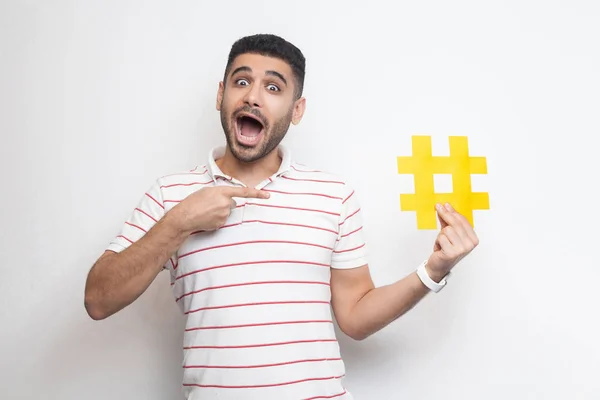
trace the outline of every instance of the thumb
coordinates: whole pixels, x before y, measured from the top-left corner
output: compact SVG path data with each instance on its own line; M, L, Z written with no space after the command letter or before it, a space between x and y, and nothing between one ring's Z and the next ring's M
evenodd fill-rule
M442 229L449 225L444 219L442 214L443 212L443 207L440 212L440 210L436 210L437 217L440 223Z

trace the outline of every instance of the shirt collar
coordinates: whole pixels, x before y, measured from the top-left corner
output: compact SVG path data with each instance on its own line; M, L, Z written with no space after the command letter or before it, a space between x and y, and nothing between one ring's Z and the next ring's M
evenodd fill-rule
M228 180L232 180L232 177L223 173L216 163L216 160L224 156L226 148L225 146L219 146L213 148L209 151L207 169L213 179L217 177L222 177ZM287 172L291 169L292 165L291 151L287 146L280 144L277 149L278 153L282 160L279 169L272 177L277 177Z

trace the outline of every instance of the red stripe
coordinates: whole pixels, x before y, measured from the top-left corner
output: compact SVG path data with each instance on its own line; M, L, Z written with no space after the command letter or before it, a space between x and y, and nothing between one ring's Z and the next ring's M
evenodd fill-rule
M139 229L140 230L146 233L147 231L139 226L128 222L126 222L126 224Z
M182 201L180 200L163 200L164 203L179 203Z
M275 193L283 194L296 195L300 195L319 196L333 199L342 200L342 198L325 194L317 193L297 192L288 192L273 190L269 190L265 189L263 190L268 192Z
M333 251L333 253L338 253L336 254L343 253L353 251L361 248L365 246L364 242L362 245L354 248L338 251Z
M221 226L218 230L226 228L231 227L237 226L242 224L244 222L237 222L239 223L235 223ZM194 235L199 233L208 232L205 230L199 230L191 233L190 235Z
M360 208L358 209L353 213L347 216L339 225L341 226L343 224L349 219L355 215L360 211Z
M341 238L349 236L352 234L353 234L361 230L363 227L361 226L360 228L356 229L353 231L340 236Z
M202 349L234 349L253 348L262 347L281 346L293 344L301 344L323 342L337 342L337 339L317 339L313 340L305 340L282 342L268 343L264 344L242 345L220 346L194 346L184 347L183 350Z
M338 394L327 396L321 396L313 397L305 399L303 400L310 400L323 399L327 399L339 397L344 395L348 392L345 391L343 392Z
M351 194L345 199L343 200L342 204L343 204L354 195L355 191L353 190Z
M175 300L178 301L184 297L206 291L211 290L226 288L246 286L254 285L269 284L317 284L329 286L329 282L309 281L260 281L256 282L249 282L233 284L217 286L208 287L184 294Z
M261 204L248 202L247 205L253 205L261 207L268 207L275 208L288 209L304 211L308 211L324 213L336 216L337 216L341 215L338 213L322 210L316 209L300 208L296 207L282 206L273 205L265 204Z
M300 224L296 224L280 222L269 221L259 220L248 220L236 223L222 226L218 230L230 227L238 226L243 224L252 223L261 223L274 225L291 226L307 228L320 230L329 232L337 235L338 232L331 229L324 228L315 226ZM192 233L191 235L206 232L205 230L200 230Z
M164 206L160 203L153 197L150 194L146 193L144 194L151 199L162 208L164 209Z
M295 304L326 304L328 305L331 304L327 301L274 301L272 302L264 302L246 303L229 305L217 306L205 307L192 310L184 313L186 314L195 313L195 312L218 309L229 308L244 307L249 306L272 305Z
M262 244L266 243L277 244L293 244L304 245L308 246L317 247L329 250L334 250L330 247L317 244L302 242L289 241L267 240L258 240L256 241L249 241L233 243L226 244L213 246L189 252L179 256L180 259L187 256L201 252L215 249L220 248L230 247L248 244Z
M167 185L159 186L162 188L167 188L179 186L187 186L200 185L204 185L209 184L214 182L215 181L211 179L210 181L204 182L199 182L183 183L179 183Z
M257 365L237 366L228 366L206 365L185 365L182 367L188 369L191 368L195 368L218 369L242 369L263 368L279 366L290 365L294 364L315 362L332 361L340 361L342 358L323 358L319 359L313 359L297 360L278 363L266 364Z
M272 387L288 385L306 382L313 381L317 381L337 379L344 377L344 375L339 376L335 376L316 378L310 378L299 380L280 383L271 384L255 385L240 385L236 386L216 385L201 384L183 383L183 386L194 386L206 388L217 388L232 389L255 388Z
M281 260L266 260L262 261L256 261L233 263L215 266L210 267L197 270L178 276L175 280L178 280L194 274L216 269L231 267L247 265L260 264L276 264L280 263L285 264L298 264L313 265L325 267L330 267L329 264L305 261Z
M240 328L249 327L269 326L278 325L296 324L315 323L333 323L333 320L304 320L300 321L283 321L262 323L246 324L236 325L214 326L205 326L190 328L185 329L186 332L201 330L224 329Z
M292 166L293 169L299 172L307 172L318 173L322 173L322 171L318 170L303 170L299 169L294 166ZM300 165L302 164L297 164Z
M202 172L191 172L193 171L187 172L177 173L166 175L161 177L161 179L163 179L167 177L178 176L199 175L203 175L207 173L209 171L205 168L207 167L202 167L206 169Z
M344 182L337 181L321 180L311 179L307 179L293 178L285 176L282 176L282 178L290 180L299 181L316 182L325 183L344 184Z
M249 221L244 221L244 223L260 223L277 225L290 226L301 227L313 229L321 230L333 233L337 235L338 233L339 232L329 229L320 227L301 224L295 224L289 223L277 222L258 220L247 220Z
M132 244L133 244L133 241L126 237L122 235L118 235L117 238L119 238L119 237L124 239L128 241Z
M140 212L152 219L155 222L159 222L156 219L149 214L139 208L135 208L135 210Z

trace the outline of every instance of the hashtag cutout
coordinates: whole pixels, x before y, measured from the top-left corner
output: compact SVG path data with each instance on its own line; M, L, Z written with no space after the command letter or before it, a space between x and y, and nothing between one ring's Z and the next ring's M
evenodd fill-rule
M468 138L463 136L449 136L450 156L432 156L431 136L412 136L412 156L405 156L397 157L398 174L413 174L415 194L400 194L401 211L416 211L417 229L437 229L437 217L434 204L448 202L474 226L473 217L473 210L480 210L489 209L489 198L488 193L480 192L472 192L471 183L471 174L487 174L486 158L482 157L470 157L468 149ZM434 193L434 174L451 174L453 191L449 193Z

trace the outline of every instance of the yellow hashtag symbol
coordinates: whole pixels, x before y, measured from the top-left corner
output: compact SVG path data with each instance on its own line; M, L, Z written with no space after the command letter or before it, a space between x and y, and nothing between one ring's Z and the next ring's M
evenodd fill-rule
M486 158L482 157L473 157L469 156L467 137L459 136L453 136L449 137L450 156L432 156L431 136L412 136L412 156L402 156L397 158L398 174L413 174L415 194L400 194L401 211L416 211L417 229L437 229L437 221L435 204L448 202L474 226L473 219L473 210L480 210L489 209L489 198L488 193L480 192L472 192L471 183L471 174L487 174ZM452 174L452 193L434 193L434 174Z

